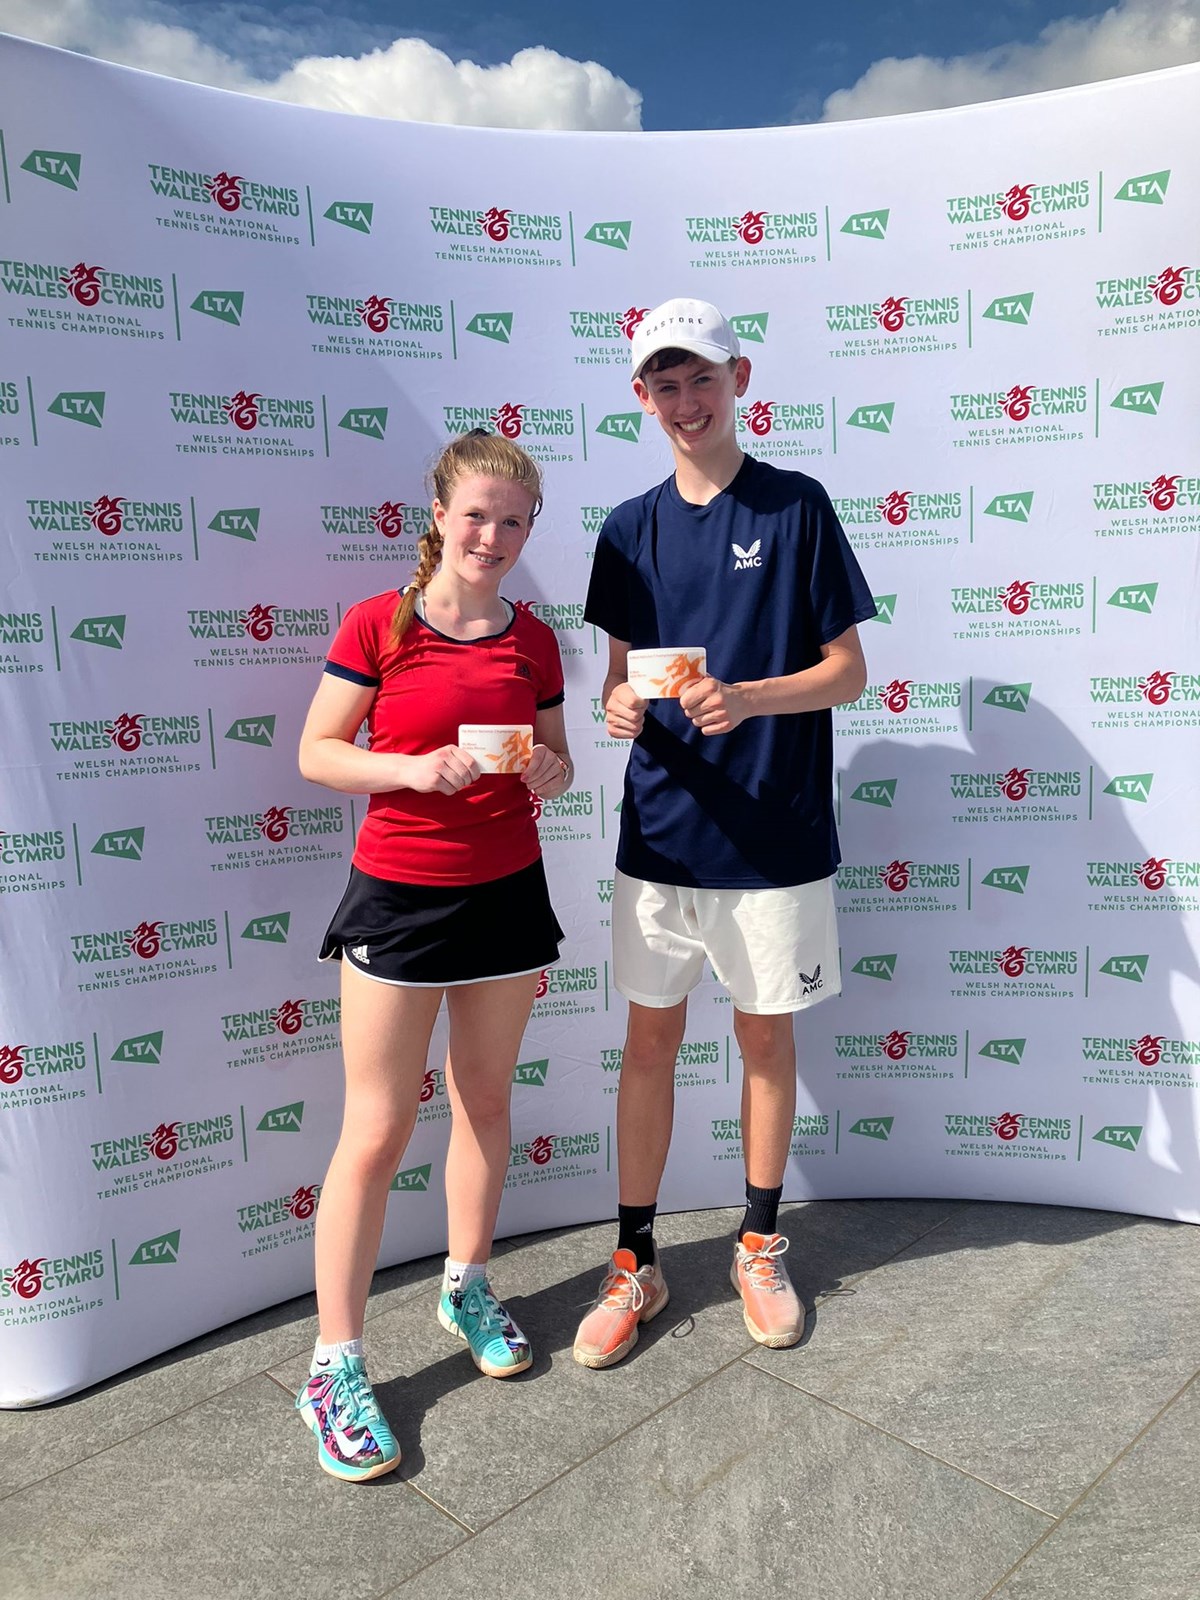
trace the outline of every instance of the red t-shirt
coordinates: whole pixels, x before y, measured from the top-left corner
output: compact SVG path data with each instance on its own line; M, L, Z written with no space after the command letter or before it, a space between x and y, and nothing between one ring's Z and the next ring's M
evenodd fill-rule
M391 626L400 598L394 589L351 606L330 647L325 672L377 690L367 717L370 750L420 756L457 741L460 724L534 724L537 711L560 705L565 695L558 643L552 630L524 609L515 609L511 622L497 634L467 641L450 639L416 616L398 645L391 642ZM399 790L372 795L357 840L353 864L371 876L417 884L465 884L485 882L517 872L537 860L541 851L529 791L518 775L486 775L455 795Z

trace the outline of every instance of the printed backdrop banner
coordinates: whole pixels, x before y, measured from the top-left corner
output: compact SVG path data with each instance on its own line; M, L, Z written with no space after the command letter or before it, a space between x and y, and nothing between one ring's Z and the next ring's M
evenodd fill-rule
M884 122L706 134L535 134L371 121L242 98L11 40L1 43L0 394L4 784L0 815L5 987L0 1009L0 1405L45 1402L312 1284L312 1223L340 1114L337 975L314 951L343 885L362 803L303 782L295 743L331 637L348 603L406 581L427 513L423 474L447 438L479 424L518 440L546 469L546 507L509 591L558 630L578 787L541 811L540 828L567 949L544 979L518 1067L502 1234L608 1216L615 1207L614 1107L625 1011L611 984L607 927L626 748L606 737L599 700L606 644L581 618L590 557L607 509L668 473L666 443L628 387L628 337L647 307L680 292L716 300L734 319L754 369L737 425L749 451L825 482L877 596L865 694L836 716L843 995L799 1016L801 1079L787 1197L939 1195L1063 1203L1200 1221L1197 788L1200 325L1200 70L1188 68L1053 95ZM733 1204L742 1194L739 1070L727 997L709 980L694 995L677 1075L677 1128L663 1209ZM393 1186L381 1260L393 1263L444 1247L441 1164L449 1115L438 1046L426 1076L416 1132ZM732 548L712 583L754 585L757 556ZM805 975L815 998L835 974Z

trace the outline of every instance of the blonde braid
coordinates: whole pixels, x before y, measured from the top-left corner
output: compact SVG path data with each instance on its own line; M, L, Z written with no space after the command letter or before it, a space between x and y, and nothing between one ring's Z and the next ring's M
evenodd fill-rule
M418 597L428 585L440 564L443 542L441 532L434 523L418 541L418 566L412 579L402 592L400 603L393 617L391 632L391 644L398 644L407 631L415 614Z

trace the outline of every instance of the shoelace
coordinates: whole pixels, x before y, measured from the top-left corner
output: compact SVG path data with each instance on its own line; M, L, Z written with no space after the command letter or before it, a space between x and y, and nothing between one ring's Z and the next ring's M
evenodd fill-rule
M640 1311L645 1303L645 1292L640 1280L626 1269L618 1267L612 1267L605 1279L601 1291L603 1309Z
M464 1310L467 1298L473 1298L480 1306L480 1331L486 1335L498 1334L509 1343L525 1343L524 1339L485 1279L480 1285L472 1287L464 1296Z
M368 1428L372 1422L380 1418L381 1414L364 1372L350 1372L343 1364L337 1364L324 1378L323 1388L313 1397L307 1384L296 1400L296 1408L300 1409L307 1403L323 1402L339 1426L348 1418L349 1425L345 1430Z
M781 1235L776 1235L762 1250L746 1252L741 1261L742 1269L751 1280L755 1288L769 1292L783 1292L786 1286L777 1259L788 1250L789 1240Z

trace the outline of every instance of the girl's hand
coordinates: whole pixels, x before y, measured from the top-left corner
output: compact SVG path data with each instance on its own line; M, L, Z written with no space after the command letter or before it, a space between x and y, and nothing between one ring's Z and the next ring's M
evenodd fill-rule
M449 795L463 790L480 777L480 768L474 759L458 745L447 745L431 753L419 756L407 756L398 758L403 764L397 788L407 788L419 793L441 793Z
M535 744L530 762L520 777L533 793L544 799L558 796L566 790L570 782L570 765L545 744Z

